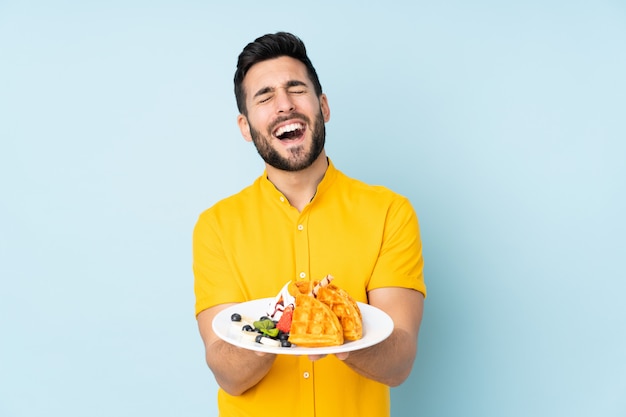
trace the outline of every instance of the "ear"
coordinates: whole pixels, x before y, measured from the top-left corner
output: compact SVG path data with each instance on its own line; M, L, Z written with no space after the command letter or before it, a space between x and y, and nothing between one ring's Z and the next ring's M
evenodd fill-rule
M327 96L325 94L321 94L323 95L320 95L320 106L321 110L324 120L324 122L328 122L330 119L330 108L329 108Z
M239 114L237 118L237 123L239 127L241 133L244 139L249 142L252 142L252 137L250 133L250 127L248 122L247 117L242 114Z

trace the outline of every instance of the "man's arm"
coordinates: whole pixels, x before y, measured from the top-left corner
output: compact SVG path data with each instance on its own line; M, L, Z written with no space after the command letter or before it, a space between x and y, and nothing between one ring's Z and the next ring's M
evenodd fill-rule
M223 390L232 395L240 395L258 383L269 371L275 359L276 355L262 353L236 347L222 340L212 331L212 321L217 313L234 304L222 304L202 311L198 314L197 319L200 333L205 346L206 362L213 373L217 382Z
M382 310L390 316L394 323L394 329L391 335L384 341L369 348L342 354L336 354L338 358L343 360L348 366L361 375L393 387L401 384L409 377L417 351L418 335L423 312L424 298L422 293L411 289L395 287L374 289L368 293L369 304Z

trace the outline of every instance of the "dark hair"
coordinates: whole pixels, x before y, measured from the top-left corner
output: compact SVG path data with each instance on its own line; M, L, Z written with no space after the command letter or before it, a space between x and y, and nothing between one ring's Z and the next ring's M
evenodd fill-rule
M317 75L316 71L307 55L305 46L302 40L290 33L284 32L278 32L274 34L267 34L258 38L253 42L249 43L243 50L238 57L237 68L234 78L234 88L237 105L239 112L245 115L247 112L245 101L245 92L243 88L243 81L248 71L253 65L266 60L277 58L283 56L287 56L301 61L306 67L308 75L314 86L315 91L318 96L322 94L322 88Z

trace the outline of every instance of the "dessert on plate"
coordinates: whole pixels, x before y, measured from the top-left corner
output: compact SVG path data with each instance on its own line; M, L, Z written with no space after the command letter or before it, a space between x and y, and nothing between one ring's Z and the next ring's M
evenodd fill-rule
M288 341L298 346L313 347L333 346L343 344L344 340L342 327L338 318L328 306L312 296L299 293L296 297L296 307L293 314Z
M289 341L297 346L310 347L317 347L341 345L346 341L352 341L361 339L363 333L362 316L358 305L346 291L330 282L334 279L330 274L319 281L288 282L270 304L267 312L270 318L278 321L277 325L281 330L289 334Z

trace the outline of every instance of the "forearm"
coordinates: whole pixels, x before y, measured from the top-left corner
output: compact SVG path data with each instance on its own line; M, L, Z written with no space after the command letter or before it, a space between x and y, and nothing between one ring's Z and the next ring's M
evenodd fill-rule
M220 340L217 340L207 347L206 356L206 360L209 367L213 373L217 382L222 389L232 395L240 395L258 383L269 371L275 359L276 355L260 355L249 350L239 348Z
M356 372L368 378L393 387L401 384L407 379L411 371L416 356L417 348L417 342L414 337L404 330L400 329L395 329L389 337L384 341L369 348L351 352L343 362Z
M225 304L210 308L197 315L199 329L205 346L206 361L217 382L223 390L232 395L240 395L258 383L269 371L277 355L266 354L236 347L220 339L212 330L211 322L218 312L232 304Z
M372 347L337 356L340 359L344 360L349 367L358 373L373 380L392 386L398 386L407 379L411 371L417 352L418 336L422 315L424 298L422 294L411 289L389 287L370 291L368 295L370 304L386 312L392 319L394 323L394 329L390 336L382 342Z

